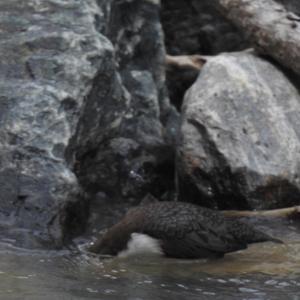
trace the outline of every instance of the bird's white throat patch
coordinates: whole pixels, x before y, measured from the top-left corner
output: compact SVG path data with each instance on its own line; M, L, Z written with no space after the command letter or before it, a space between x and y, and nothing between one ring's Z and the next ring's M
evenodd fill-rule
M127 249L126 249L122 251L117 255L120 257L125 257L133 255L162 255L163 253L160 245L159 240L153 238L148 235L144 234L136 233L132 233L127 245Z

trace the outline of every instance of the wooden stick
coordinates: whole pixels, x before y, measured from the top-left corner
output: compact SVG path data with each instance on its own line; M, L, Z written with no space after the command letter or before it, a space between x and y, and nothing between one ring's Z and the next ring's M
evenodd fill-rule
M166 63L167 67L176 67L182 69L193 69L199 71L203 66L209 58L208 56L196 55L184 55L176 56L166 55Z
M293 206L295 207L290 207L286 208L269 210L257 211L236 211L232 210L226 211L222 211L222 212L225 216L232 217L288 217L290 216L299 214L300 217L300 206Z

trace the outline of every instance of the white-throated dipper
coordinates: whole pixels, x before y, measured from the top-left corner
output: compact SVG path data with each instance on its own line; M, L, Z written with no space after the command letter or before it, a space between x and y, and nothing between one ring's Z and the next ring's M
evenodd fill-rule
M215 258L224 256L227 253L247 248L248 244L253 243L269 241L280 243L282 242L238 220L229 218L224 216L219 212L192 204L183 202L156 202L156 203L138 206L129 210L122 220L113 226L89 248L91 252L108 255L119 255L124 256L133 252L137 252L146 251L160 253L168 257L181 258Z

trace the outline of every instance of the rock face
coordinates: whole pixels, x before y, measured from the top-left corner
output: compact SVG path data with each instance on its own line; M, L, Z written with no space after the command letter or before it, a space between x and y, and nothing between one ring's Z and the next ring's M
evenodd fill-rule
M247 53L223 54L209 61L204 67L196 82L187 93L184 102L181 136L177 164L179 169L181 197L192 199L208 206L225 208L234 206L238 208L268 208L300 204L300 97L298 91L278 69L266 61Z
M174 152L171 147L178 117L169 105L165 90L163 65L165 56L162 34L159 19L159 5L157 1L42 0L8 1L0 0L1 21L0 64L1 87L0 92L0 233L16 239L18 245L36 247L41 245L60 246L66 238L82 229L87 218L88 200L87 194L103 193L111 199L134 199L152 189L159 197L173 187L173 162ZM168 166L167 170L158 175L158 170Z
M71 144L70 151L71 155L78 163L75 170L84 188L90 193L104 192L111 199L133 201L142 197L151 190L155 195L160 196L172 189L174 176L174 169L173 164L174 152L171 147L173 136L176 131L177 115L171 108L166 97L164 73L163 67L165 58L162 31L159 20L159 6L157 2L144 0L128 1L113 1L104 32L114 45L117 68L109 67L97 77L97 83L84 109L77 132Z
M0 214L0 243L3 236L14 239L16 245L30 247L58 247L85 227L89 207L92 211L90 219L103 223L104 205L112 202L119 209L139 201L148 193L165 200L172 198L174 190L174 174L175 144L178 131L179 115L169 102L166 90L164 69L165 53L162 28L160 24L160 5L158 0L0 0ZM182 135L177 161L181 192L190 200L201 197L203 205L218 206L268 207L286 205L299 201L299 95L289 81L272 65L249 54L220 55L206 65L197 82L188 94L183 112ZM167 44L171 54L202 52L212 54L220 51L244 48L245 44L238 32L211 8L208 1L190 1L190 6L182 6L182 2L163 1L163 6L171 9L163 12L164 25L167 32ZM178 28L169 27L168 20L177 23ZM192 21L183 21L190 12Z
M101 191L111 198L126 199L146 194L151 186L157 195L165 193L173 184L173 162L174 152L170 146L173 142L178 116L170 106L165 92L163 63L165 56L162 33L159 20L159 4L155 1L144 1L48 0L8 1L0 0L1 21L0 68L1 84L0 99L0 232L16 239L18 245L36 247L41 245L60 246L67 237L83 228L87 217L87 192L93 194ZM169 166L163 174L165 180L157 173L164 166Z
M81 111L99 73L114 67L113 48L110 42L95 30L95 18L101 19L102 12L93 0L83 1L72 0L68 1L50 0L36 1L0 0L1 17L0 68L0 99L0 230L16 240L18 244L30 247L45 244L49 246L60 246L66 237L81 227L86 217L86 205L81 196L81 191L76 178L65 159L64 154L70 139L74 135ZM109 85L109 79L103 75L103 79Z

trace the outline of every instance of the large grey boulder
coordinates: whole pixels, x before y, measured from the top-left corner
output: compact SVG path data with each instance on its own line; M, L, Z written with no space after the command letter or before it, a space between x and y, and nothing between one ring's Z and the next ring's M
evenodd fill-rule
M86 206L75 175L70 169L72 165L67 163L64 154L71 138L74 135L82 108L100 73L104 74L108 68L114 68L113 51L112 44L95 29L95 18L100 22L104 15L94 0L45 0L41 1L31 0L0 0L0 7L0 153L0 232L14 239L18 245L31 247L43 244L50 246L60 246L67 237L81 228L86 217ZM110 83L109 74L101 78L108 86Z
M180 144L178 150L178 169L181 193L182 197L210 206L217 206L221 208L267 208L287 206L300 203L300 98L298 90L293 86L283 72L270 63L249 53L222 54L210 60L204 67L196 82L187 93L184 102Z

